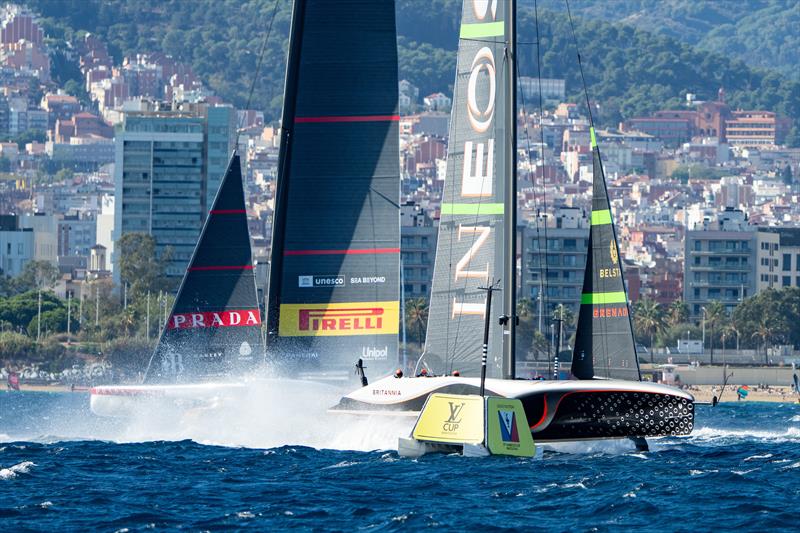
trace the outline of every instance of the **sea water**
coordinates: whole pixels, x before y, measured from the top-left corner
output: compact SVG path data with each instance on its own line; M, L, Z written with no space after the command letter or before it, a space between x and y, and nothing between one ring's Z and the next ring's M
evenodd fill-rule
M149 529L250 529L395 530L434 527L449 530L534 529L555 531L636 529L654 531L798 529L800 522L800 405L743 403L698 407L694 434L688 437L652 439L650 453L638 453L625 441L557 446L535 460L494 457L480 459L436 454L415 460L398 457L394 450L397 436L408 433L409 420L361 419L325 413L326 394L307 395L295 390L296 397L281 401L255 393L245 402L185 413L179 420L160 420L156 413L145 413L133 420L98 419L88 410L88 396L76 393L0 393L0 529L133 531Z

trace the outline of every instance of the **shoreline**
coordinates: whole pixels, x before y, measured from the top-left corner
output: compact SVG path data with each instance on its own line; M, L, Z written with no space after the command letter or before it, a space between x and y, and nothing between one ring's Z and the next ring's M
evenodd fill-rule
M798 403L800 397L790 386L772 386L767 389L763 389L751 386L747 397L739 401L736 391L739 385L727 385L721 394L721 385L695 385L685 391L692 394L697 402L711 403L714 394L719 398L720 403L745 403L749 402L784 403Z

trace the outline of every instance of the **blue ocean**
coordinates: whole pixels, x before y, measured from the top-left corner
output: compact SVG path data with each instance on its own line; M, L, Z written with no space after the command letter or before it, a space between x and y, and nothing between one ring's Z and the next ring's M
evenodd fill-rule
M514 530L532 528L553 531L608 531L624 529L651 531L799 529L800 525L800 404L740 403L698 407L695 432L689 437L653 439L650 453L638 453L626 442L579 444L546 449L542 457L530 460L497 457L477 459L451 455L433 455L414 460L397 457L392 444L408 424L336 418L299 401L269 405L256 396L253 405L220 406L219 412L188 413L181 421L146 412L136 420L98 419L89 412L87 395L74 393L1 392L0 397L0 530L128 531L185 529L194 530L391 530L433 528L448 530Z

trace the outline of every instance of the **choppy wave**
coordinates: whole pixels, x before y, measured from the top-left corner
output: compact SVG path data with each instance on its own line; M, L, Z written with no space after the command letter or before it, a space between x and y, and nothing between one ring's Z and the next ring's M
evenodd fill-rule
M699 530L719 528L719 516L725 516L725 528L760 530L795 528L800 430L792 421L800 415L800 405L752 404L698 408L695 432L690 437L651 439L651 452L637 452L629 441L587 442L548 446L540 459L466 458L457 455L429 456L413 460L398 457L393 450L397 436L408 432L408 420L381 421L327 416L328 397L318 400L276 391L253 393L238 405L219 404L218 410L198 411L176 421L143 415L129 422L94 419L87 409L86 398L78 395L0 395L0 432L5 438L0 450L0 515L4 529L70 530L215 529L415 529L475 530L502 527L564 530L664 530L664 521L653 518L665 509L676 510L681 522Z
M30 471L31 467L36 466L33 462L29 461L25 461L14 465L7 468L0 469L0 480L7 479L11 479L17 477L17 475L21 473L24 474Z

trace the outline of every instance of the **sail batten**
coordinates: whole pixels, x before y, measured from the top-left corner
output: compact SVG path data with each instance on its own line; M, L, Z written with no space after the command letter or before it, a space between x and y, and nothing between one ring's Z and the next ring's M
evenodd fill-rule
M593 156L593 184L592 207L588 249L572 364L572 374L579 379L607 378L633 380L640 380L640 373L631 324L629 308L622 267L599 149L593 126L590 133Z
M268 341L270 358L293 374L325 374L326 378L350 376L356 359L364 359L371 375L385 374L397 367L400 281L400 226L399 123L395 8L393 0L295 0L285 89L280 158L273 231L268 308Z
M226 378L251 371L262 362L264 353L261 331L261 317L256 290L239 155L233 154L178 291L173 308L155 350L145 377L145 383L182 382L204 381L214 378Z

